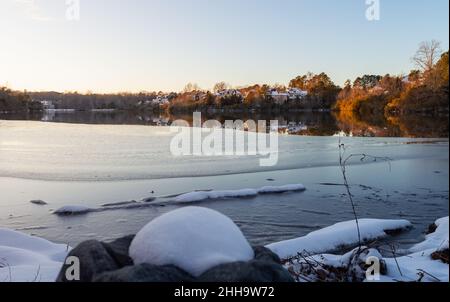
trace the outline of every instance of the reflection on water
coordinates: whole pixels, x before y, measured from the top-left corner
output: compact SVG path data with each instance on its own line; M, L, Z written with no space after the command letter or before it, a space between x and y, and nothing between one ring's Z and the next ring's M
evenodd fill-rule
M340 112L332 115L334 115L337 122L337 127L345 133L355 136L386 137L401 137L424 138L447 138L449 129L448 116L435 116L417 114L404 116L392 117L386 117L380 114L376 115L360 116L351 112Z
M203 113L202 120L215 119L222 123L226 120L267 120L278 120L282 133L312 136L331 136L341 132L353 136L376 137L394 137L447 138L449 129L448 116L413 115L397 117L387 117L380 115L361 116L350 112L342 112L338 113L330 112L255 113L219 113L209 114ZM89 111L85 112L77 111L48 111L40 113L6 114L0 112L0 119L11 120L29 120L51 122L91 124L138 125L169 126L174 120L183 119L192 124L192 115L186 114L180 114L174 115L166 113L149 113L122 111Z

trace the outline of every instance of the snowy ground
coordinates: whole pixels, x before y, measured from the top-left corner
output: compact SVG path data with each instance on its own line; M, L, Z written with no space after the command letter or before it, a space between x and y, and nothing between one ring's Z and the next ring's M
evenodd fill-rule
M0 228L0 282L53 282L57 276L64 260L70 248L66 245L62 244L55 244L43 239L14 231Z
M421 281L426 282L449 281L449 266L440 260L434 260L434 254L449 248L449 217L435 221L436 230L427 236L425 241L412 247L407 251L392 251L393 257L383 257L380 252L382 247L357 249L343 255L323 254L357 244L356 226L354 221L342 222L300 238L271 244L267 246L282 258L285 266L298 281L365 281L365 264L368 257L375 257L381 260L382 266L380 281L384 282L407 281ZM43 239L6 229L0 229L0 282L43 282L54 281L70 248L63 244L55 244ZM235 234L229 238L239 237L244 247L240 251L222 250L223 254L246 258L249 250L245 239L233 223L225 217L217 215L210 210L205 210L202 221L195 223L195 217L191 217L187 220L181 219L177 213L167 217L179 224L197 240L204 239L209 242L207 247L196 241L192 246L193 253L199 254L203 248L207 251L211 251L215 245L219 246L225 233ZM412 226L407 220L392 220L360 219L361 236L366 242L389 236L390 231L407 229ZM141 231L145 234L152 233L156 223L157 233L165 238L175 238L180 229L175 226L157 220ZM189 249L182 249L177 245L163 245L163 249L173 249L174 256L179 249L187 260L196 255L185 255ZM212 218L215 226L212 231L220 229L221 237L208 236L210 229L204 227L203 223L212 223L208 217ZM188 263L190 271L203 271L205 267L193 267ZM190 238L182 238L189 248ZM161 234L158 228L163 228L165 233Z
M436 252L448 251L444 256L448 260L449 234L449 216L435 221L437 229L426 237L425 241L414 246L406 251L396 251L395 246L378 246L374 248L364 247L353 250L343 255L320 254L337 249L343 245L351 245L358 242L355 232L355 221L340 223L335 225L294 240L277 243L267 246L282 257L286 268L299 282L336 281L367 281L366 270L369 264L365 261L370 257L375 257L380 260L381 268L379 277L370 281L391 282L449 282L449 265L434 256ZM388 236L383 230L403 229L409 225L408 221L361 220L361 229L362 239L373 240ZM391 253L392 257L383 257L379 251Z
M340 222L334 225L311 233L306 236L295 239L280 242L268 245L267 247L284 259L295 256L300 252L305 251L316 254L319 253L334 251L343 247L354 246L358 243L358 235L356 229L356 221ZM372 241L387 236L386 232L398 230L403 230L411 227L411 223L406 220L390 220L368 219L360 219L359 223L362 241Z

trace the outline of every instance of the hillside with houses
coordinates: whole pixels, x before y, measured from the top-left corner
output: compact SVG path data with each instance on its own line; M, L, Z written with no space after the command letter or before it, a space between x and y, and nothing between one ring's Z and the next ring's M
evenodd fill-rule
M386 117L418 113L441 114L448 114L449 72L448 52L442 53L438 52L439 43L435 41L422 43L415 57L416 65L421 69L413 70L407 75L361 75L353 81L347 80L343 87L337 86L326 73L308 73L292 79L288 85L279 85L258 84L241 87L234 87L224 82L219 82L210 90L201 88L196 84L190 83L180 92L151 92L104 94L69 92L62 93L54 92L18 92L2 87L0 91L0 112L38 111L42 110L65 111L113 110L145 112L191 113L195 111L206 112L270 112L321 111L334 111L360 119L374 115Z

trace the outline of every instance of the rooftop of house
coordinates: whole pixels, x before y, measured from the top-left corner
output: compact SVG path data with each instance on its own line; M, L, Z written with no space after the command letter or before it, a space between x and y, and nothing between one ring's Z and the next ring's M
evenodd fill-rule
M305 96L309 93L307 92L297 88L291 88L286 91L281 91L281 92L276 89L272 89L268 91L268 95L275 96L286 96L290 97L295 96Z
M235 89L225 89L223 90L218 91L214 94L217 96L232 95L241 95L241 92L239 90Z

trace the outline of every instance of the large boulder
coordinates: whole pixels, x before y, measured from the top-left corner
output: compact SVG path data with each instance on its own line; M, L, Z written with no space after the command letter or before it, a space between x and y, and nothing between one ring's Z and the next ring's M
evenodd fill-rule
M82 282L89 282L93 281L94 276L105 272L114 271L133 264L132 260L128 255L128 248L134 236L128 236L109 243L104 243L94 240L85 241L69 252L68 257L76 256L79 260L80 266L80 280L75 280ZM57 282L67 282L66 271L72 266L65 263L62 268L57 278Z
M95 282L146 282L152 283L159 282L194 282L195 278L182 270L174 266L156 266L148 264L139 264L141 265L128 266L118 270L106 272L98 275L95 275L92 281Z
M207 271L198 278L198 281L203 282L293 282L294 280L287 270L282 267L278 256L266 248L262 247L255 247L255 259L247 262L238 262L219 265Z

